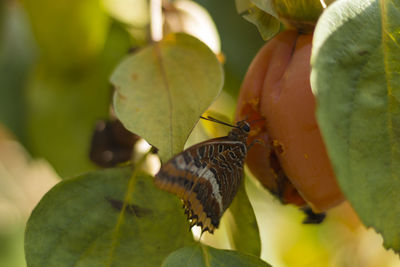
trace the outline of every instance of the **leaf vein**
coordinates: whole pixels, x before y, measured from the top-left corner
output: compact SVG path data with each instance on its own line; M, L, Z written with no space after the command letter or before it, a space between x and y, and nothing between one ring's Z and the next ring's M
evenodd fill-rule
M111 245L108 260L106 266L111 266L114 259L114 253L118 243L119 237L119 233L121 225L122 225L126 210L128 205L132 200L135 187L137 179L136 178L137 175L141 165L143 164L147 157L147 155L151 152L149 151L139 159L135 166L131 176L129 180L122 208L118 217L116 225L112 234L111 241Z
M203 257L204 255L205 266L207 267L211 267L210 262L209 256L207 250L207 248L203 245L201 243L200 247L201 246Z
M174 151L173 134L173 126L172 128L173 120L173 107L171 91L169 85L167 76L166 71L163 60L161 50L158 43L153 47L155 47L156 57L157 57L157 61L163 81L164 81L165 89L166 89L169 107L169 129L170 149L170 154Z
M388 60L388 56L391 54L387 50L388 37L391 37L389 32L387 32L387 12L386 8L385 1L380 1L381 19L381 31L383 59L384 68L385 72L385 76L387 87L388 101L387 105L388 109L387 110L388 132L390 143L394 145L396 139L393 129L393 120L391 110L393 110L392 102L390 99L391 96L393 96L393 90L391 82L390 72L390 68ZM394 178L395 180L393 168L395 166L393 161L395 152L395 145L390 146L390 174L393 180Z

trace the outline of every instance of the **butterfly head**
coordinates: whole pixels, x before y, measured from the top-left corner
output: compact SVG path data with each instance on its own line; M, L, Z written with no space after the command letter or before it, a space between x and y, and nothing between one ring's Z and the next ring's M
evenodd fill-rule
M245 142L250 131L250 124L245 120L238 121L235 126L221 121L211 117L203 117L201 116L200 118L211 121L215 122L232 127L233 129L229 132L228 137L229 139L234 140L239 140Z
M237 127L243 132L247 134L250 132L250 124L244 120L237 122Z
M228 136L231 139L236 140L240 140L244 142L246 142L247 137L250 131L250 127L249 123L244 120L237 122L236 126L231 130Z

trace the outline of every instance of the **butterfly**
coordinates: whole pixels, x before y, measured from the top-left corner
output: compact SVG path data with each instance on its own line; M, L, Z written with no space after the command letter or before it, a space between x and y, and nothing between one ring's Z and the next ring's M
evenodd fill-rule
M235 125L228 124L210 117L204 118L200 118L233 127L227 136L211 139L197 144L176 155L163 165L155 177L155 184L160 188L164 190L175 194L182 199L185 209L185 213L190 221L190 227L196 225L202 227L202 232L206 231L213 233L216 228L218 228L222 215L232 202L243 179L243 167L245 158L248 150L251 145L247 147L247 138L250 131L250 124L244 120L239 122Z

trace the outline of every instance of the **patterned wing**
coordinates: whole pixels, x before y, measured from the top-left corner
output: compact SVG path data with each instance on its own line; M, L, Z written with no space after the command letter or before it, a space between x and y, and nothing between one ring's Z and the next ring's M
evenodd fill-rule
M188 149L177 155L165 164L156 176L155 181L156 185L166 191L174 193L183 200L188 218L191 219L191 226L198 225L205 231L213 232L218 226L221 218L224 212L230 205L237 191L243 176L243 165L247 150L245 143L238 141L233 141L226 138L217 138L196 145Z

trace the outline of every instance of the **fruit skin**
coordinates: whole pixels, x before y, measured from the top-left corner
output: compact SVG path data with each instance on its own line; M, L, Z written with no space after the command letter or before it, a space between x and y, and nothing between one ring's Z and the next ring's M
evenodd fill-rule
M303 35L295 31L284 31L267 43L257 54L249 68L244 80L239 97L236 116L237 120L246 119L250 122L255 119L265 118L252 124L249 142L257 138L265 142L264 146L257 144L249 151L247 163L253 174L269 189L281 198L284 203L292 203L300 206L305 203L298 200L297 192L312 208L316 212L323 212L345 200L336 181L315 117L315 100L311 90L310 80L310 60L312 41L312 34ZM271 169L271 153L277 157L280 166ZM290 182L285 181L286 176ZM297 191L293 190L293 186Z

